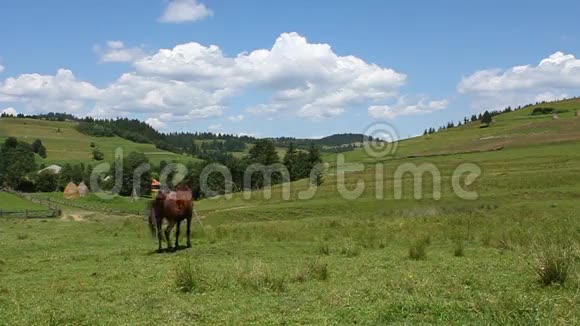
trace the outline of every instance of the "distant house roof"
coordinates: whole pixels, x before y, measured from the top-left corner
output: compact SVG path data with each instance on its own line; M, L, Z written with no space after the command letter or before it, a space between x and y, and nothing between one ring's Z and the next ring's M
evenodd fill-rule
M58 165L51 165L49 166L44 168L37 172L39 173L49 170L53 172L55 174L59 174L62 169L62 167Z
M158 186L160 186L160 182L158 180L154 179L153 179L151 183L152 188L154 186L160 187Z

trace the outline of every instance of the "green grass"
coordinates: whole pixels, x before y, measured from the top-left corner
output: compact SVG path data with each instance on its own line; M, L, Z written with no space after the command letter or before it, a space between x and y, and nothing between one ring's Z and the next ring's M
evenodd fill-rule
M38 162L46 164L82 163L95 165L100 162L92 160L92 149L90 145L92 141L105 154L105 161L112 161L116 149L121 148L126 156L132 151L143 152L153 164L158 164L162 160L169 162L174 161L184 163L188 161L196 160L196 158L177 154L157 149L153 144L141 144L132 142L119 137L92 137L81 133L76 130L77 122L61 122L29 119L1 118L0 123L0 140L10 137L16 137L31 144L36 138L41 139L47 150L47 159L37 158Z
M0 192L0 210L9 211L13 211L36 210L41 210L45 209L44 207L33 203L25 199L23 199L10 193Z
M280 185L272 188L272 199L266 201L260 191L247 200L237 193L229 201L222 197L196 202L205 230L194 220L193 248L170 254L154 254L157 247L141 217L122 217L96 213L78 221L49 219L45 220L0 219L0 324L154 324L158 323L265 324L556 324L567 325L580 323L580 196L580 142L575 118L569 113L562 114L562 119L533 118L522 111L498 117L496 125L481 130L475 124L425 137L403 141L396 156L385 159L368 158L360 150L346 153L348 163L365 162L364 171L348 173L346 179L349 190L361 179L367 186L358 200L345 200L338 194L336 172L346 167L331 165L317 194L308 201L298 200L298 193L309 186L305 179L291 184L291 200L282 200ZM432 199L432 178L425 178L421 200L414 199L411 174L403 177L403 199L394 201L394 172L400 163L433 163L442 173L442 199ZM463 162L477 163L483 175L469 188L479 193L477 201L460 200L453 194L450 175ZM492 136L513 139L502 150L452 154L470 149L483 150L496 143L476 140ZM100 205L123 207L143 205L118 198ZM378 186L374 181L376 163L382 163L386 177ZM420 259L410 259L410 248L425 244ZM382 200L375 197L379 185L385 194ZM537 247L547 238L554 247ZM405 158L440 153L452 155ZM539 272L549 270L549 283ZM528 128L541 128L543 137ZM94 203L94 196L79 200Z

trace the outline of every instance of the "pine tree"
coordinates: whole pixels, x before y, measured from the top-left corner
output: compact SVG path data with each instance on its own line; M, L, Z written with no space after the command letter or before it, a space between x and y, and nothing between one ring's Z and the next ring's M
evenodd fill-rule
M482 124L484 124L488 126L491 124L492 120L492 115L486 110L483 115L481 121Z
M287 151L283 159L283 164L285 165L289 172L291 181L293 181L299 179L300 177L299 171L297 169L297 152L295 148L293 143L290 143Z

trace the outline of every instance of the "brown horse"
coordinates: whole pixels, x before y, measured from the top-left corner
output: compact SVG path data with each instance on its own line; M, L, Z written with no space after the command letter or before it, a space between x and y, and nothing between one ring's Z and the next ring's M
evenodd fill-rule
M165 237L168 245L168 249L171 249L170 236L173 226L176 226L176 231L175 246L172 250L177 250L179 246L180 225L183 220L187 220L187 248L191 247L191 243L190 239L191 233L191 224L193 209L192 192L187 186L181 186L175 191L159 191L155 199L150 202L149 223L150 228L153 236L157 231L158 245L158 251L162 251L162 222L164 218L167 221L168 225L165 231Z

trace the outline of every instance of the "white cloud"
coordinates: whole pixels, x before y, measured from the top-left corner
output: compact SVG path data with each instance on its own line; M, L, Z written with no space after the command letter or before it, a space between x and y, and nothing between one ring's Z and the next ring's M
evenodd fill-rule
M79 81L70 70L63 69L59 69L55 75L25 74L19 76L15 78L11 77L0 83L0 102L20 102L25 103L26 107L34 111L55 111L53 110L79 112L84 108L87 103L92 102L100 98L102 91L91 84L83 81Z
M94 46L94 51L99 57L100 62L106 63L111 62L133 62L145 56L144 50L139 47L127 48L122 41L108 41L106 47L102 47L98 45Z
M351 55L345 56L336 55L328 44L311 43L296 33L282 33L270 49L259 49L228 57L215 45L205 46L195 42L177 45L172 49L161 49L151 55L122 52L133 50L120 41L109 41L104 49L99 48L103 61L130 61L135 70L127 72L105 87L99 88L88 82L78 80L70 70L61 69L54 75L25 74L0 82L0 102L20 102L31 111L55 111L71 110L79 114L88 113L101 117L126 116L137 113L142 114L163 123L184 121L222 116L231 99L258 92L267 99L245 110L250 113L270 117L277 115L288 115L314 119L332 118L342 114L351 108L360 107L379 106L398 101L400 88L405 84L407 76L390 68L378 66ZM229 120L238 122L244 118L239 115Z
M0 65L0 73L2 73L5 69L6 68L2 65Z
M217 105L212 105L214 106L209 106L197 109L194 109L189 112L187 116L191 119L202 119L221 116L223 113L225 109L225 107Z
M444 109L448 106L448 101L446 100L427 101L423 98L414 104L408 104L406 99L403 97L398 104L390 106L391 105L384 105L370 106L368 109L369 116L375 119L393 119L399 116L425 114Z
M229 116L228 119L229 120L233 122L238 122L243 121L245 117L244 116L244 115L239 114L241 115Z
M163 122L156 118L148 118L145 122L157 130L166 128L167 124Z
M274 115L278 113L285 108L283 105L275 104L260 104L255 106L247 108L246 107L246 112L259 116L270 116Z
M292 111L299 116L315 118L336 116L344 112L347 107L371 102L380 101L396 96L400 87L405 84L406 75L389 68L367 63L361 59L353 56L339 56L332 51L330 45L309 43L305 38L295 33L283 33L277 39L271 49L260 49L230 57L224 55L220 48L214 45L206 46L194 42L179 45L171 49L161 49L155 54L136 61L135 66L138 73L148 75L194 83L205 89L217 89L221 88L234 92L257 88L271 93L272 101L249 108L248 112L258 114L273 114L285 111Z
M208 127L208 130L213 131L221 130L224 127L220 124L213 124Z
M503 70L499 69L480 70L462 79L457 88L460 93L473 97L474 105L482 105L489 104L495 108L499 108L511 105L525 104L536 101L557 99L567 96L568 92L580 92L580 60L573 55L556 52L535 65L521 65Z
M201 20L205 18L213 15L213 11L209 9L203 4L199 3L195 0L174 0L170 1L161 17L159 19L160 22L169 23L180 23Z
M13 108L12 107L8 107L0 112L0 115L8 115L15 116L17 115L17 111Z

